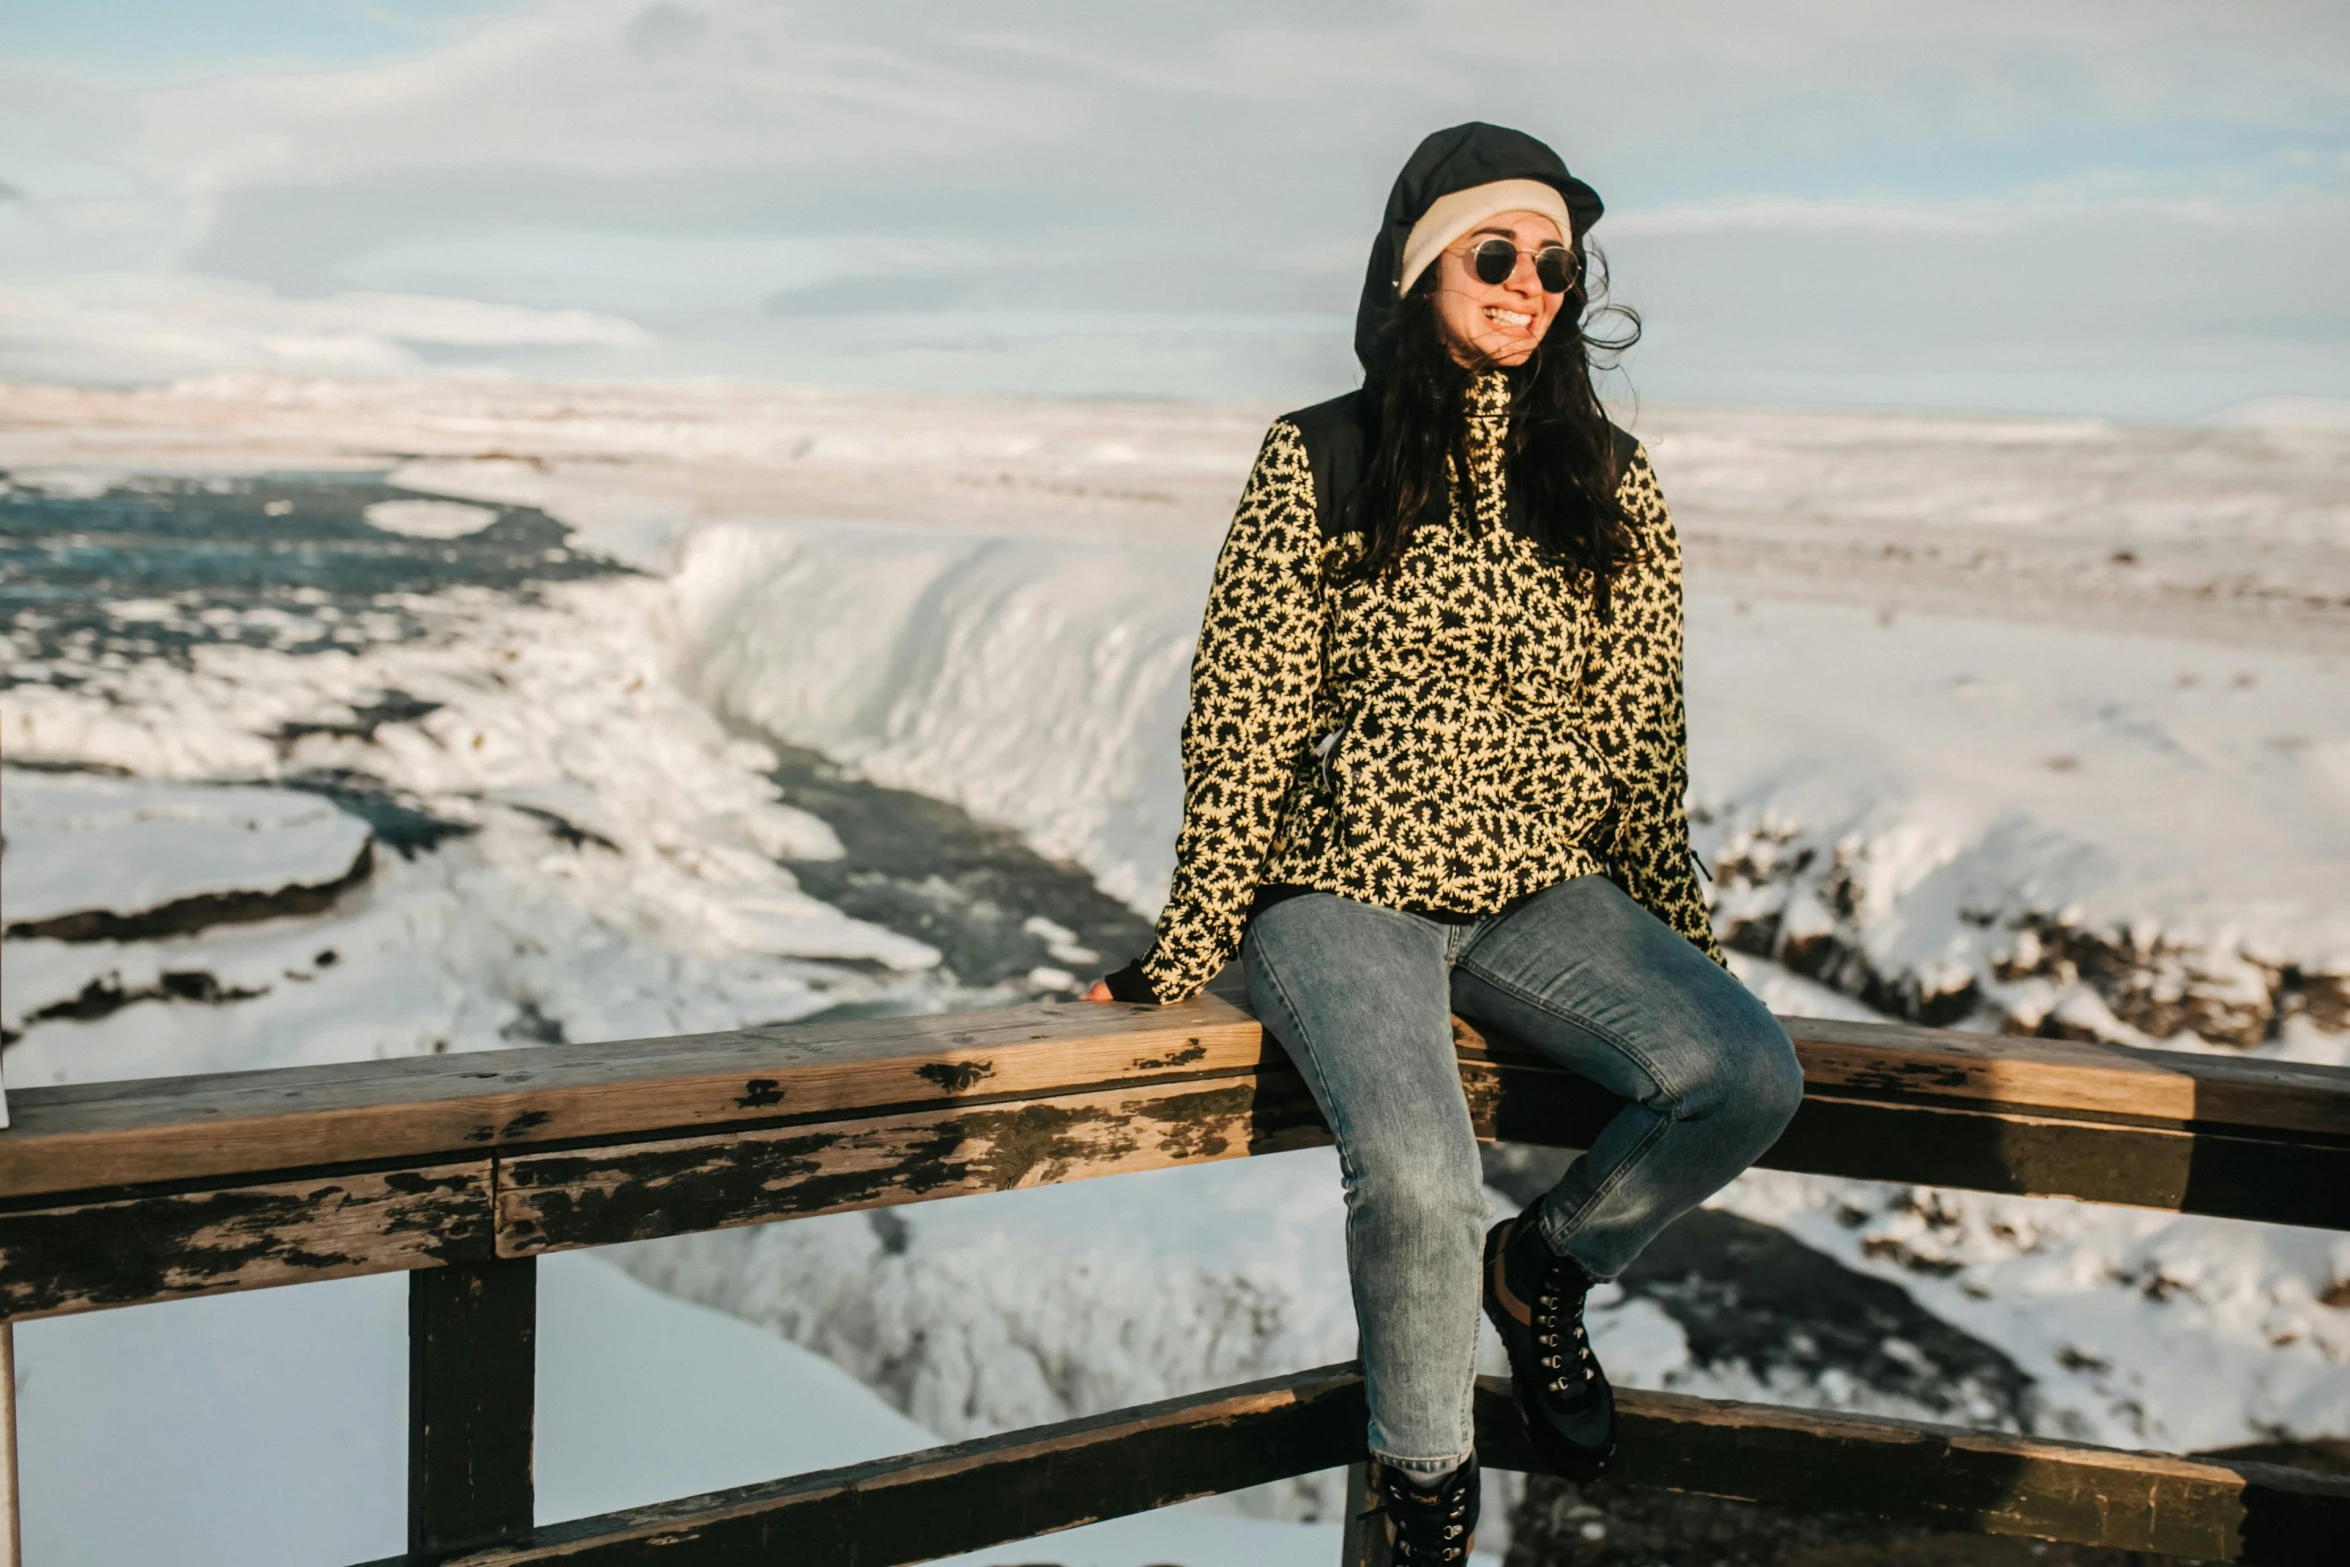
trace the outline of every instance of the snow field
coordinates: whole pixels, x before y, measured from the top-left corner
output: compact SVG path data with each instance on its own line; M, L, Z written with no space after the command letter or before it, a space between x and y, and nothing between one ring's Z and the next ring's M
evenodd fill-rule
M470 833L408 859L378 843L375 874L329 913L144 942L0 944L14 1083L731 1027L849 1003L985 1005L928 978L924 948L807 899L774 858L826 853L824 825L776 805L757 732L795 741L1015 827L1146 911L1163 891L1181 789L1173 745L1198 603L1232 492L1263 420L1220 411L927 403L894 423L857 398L725 395L708 389L351 389L273 384L63 397L83 419L0 431L0 453L91 476L182 457L269 467L376 446L442 454L406 474L440 492L542 505L665 579L574 584L529 607L491 594L420 600L436 639L309 655L205 647L190 674L158 664L79 672L79 691L20 684L0 704L10 760L107 763L161 783L266 782L345 768ZM1868 1016L1873 1008L2121 1041L2344 1061L2350 721L2329 621L2270 636L2196 607L2215 600L2280 614L2332 582L2346 538L2339 435L2242 432L2163 443L2089 421L1972 421L1662 410L1646 432L1691 547L1692 801L1738 971L1781 1011ZM1300 1155L663 1242L615 1254L636 1275L823 1352L928 1430L969 1435L1345 1357L1352 1345L1328 1156ZM2350 1260L2336 1237L2059 1203L1750 1174L1719 1201L1903 1288L2037 1377L2035 1430L2179 1448L2350 1429ZM1848 1380L1694 1363L1679 1325L1648 1301L1608 1301L1597 1316L1602 1355L1627 1384L1917 1415ZM393 689L442 706L364 736L284 731L353 712ZM1311 1482L1233 1503L1261 1514L1328 1516ZM96 985L139 999L99 1015L30 1018ZM1274 1559L1203 1536L1140 1561ZM203 1003L164 983L188 972L253 997ZM1067 1539L990 1559L1076 1561Z
M1946 1023L1977 1016L2026 1033L2043 1027L2129 1044L2224 1045L2337 1062L2350 1053L2350 905L2339 894L2350 855L2350 657L1869 612L1851 606L1695 599L1688 659L1697 844L1718 874L1715 918L1727 941L1764 950L1887 1009Z

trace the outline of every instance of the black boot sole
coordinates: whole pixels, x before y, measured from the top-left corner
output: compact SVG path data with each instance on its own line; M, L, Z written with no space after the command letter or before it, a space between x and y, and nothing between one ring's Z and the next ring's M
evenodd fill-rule
M1529 1443L1558 1475L1580 1484L1599 1479L1616 1453L1618 1442L1612 1434L1604 1446L1594 1449L1559 1438L1537 1415L1531 1385L1511 1353L1512 1399ZM1526 1331L1507 1314L1498 1297L1495 1282L1500 1265L1499 1250L1511 1226L1505 1224L1492 1227L1486 1239L1481 1293L1484 1311L1508 1351L1513 1331Z

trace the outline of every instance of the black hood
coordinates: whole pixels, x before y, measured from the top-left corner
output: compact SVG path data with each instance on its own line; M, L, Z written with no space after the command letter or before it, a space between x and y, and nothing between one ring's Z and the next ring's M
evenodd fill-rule
M1401 256L1412 227L1436 200L1454 192L1499 180L1532 179L1554 186L1564 198L1577 239L1600 217L1604 209L1598 194L1570 173L1563 161L1544 143L1521 132L1477 121L1430 134L1416 149L1393 184L1372 249L1356 323L1355 349L1368 375L1375 347L1395 311Z

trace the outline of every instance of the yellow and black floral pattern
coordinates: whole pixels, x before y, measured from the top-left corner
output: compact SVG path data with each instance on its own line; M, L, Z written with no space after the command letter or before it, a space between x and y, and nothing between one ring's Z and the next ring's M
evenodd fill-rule
M1333 580L1362 537L1323 538L1301 433L1285 420L1270 429L1220 555L1194 662L1183 746L1185 809L1171 894L1139 970L1162 1003L1195 995L1236 951L1257 888L1308 886L1391 907L1476 914L1574 876L1602 871L1717 962L1722 960L1690 863L1686 816L1680 547L1645 451L1636 451L1618 487L1638 553L1612 580L1608 619L1594 614L1592 575L1563 566L1503 524L1507 380L1490 372L1472 384L1467 447L1475 515L1417 529L1395 571L1372 581Z

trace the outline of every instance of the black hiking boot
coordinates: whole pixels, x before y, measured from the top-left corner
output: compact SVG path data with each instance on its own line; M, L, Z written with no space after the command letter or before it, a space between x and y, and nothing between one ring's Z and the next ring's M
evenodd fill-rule
M1431 1567L1435 1564L1462 1564L1468 1561L1480 1512L1479 1466L1474 1454L1435 1486L1423 1488L1412 1483L1403 1473L1380 1464L1378 1482L1390 1543L1390 1558L1396 1567Z
M1615 1452L1616 1428L1613 1393L1590 1347L1583 1317L1585 1298L1593 1282L1573 1260L1552 1254L1530 1222L1520 1235L1518 1220L1499 1223L1487 1235L1484 1251L1484 1308L1503 1341L1511 1364L1514 1398L1531 1442L1559 1473L1578 1482L1597 1478Z

